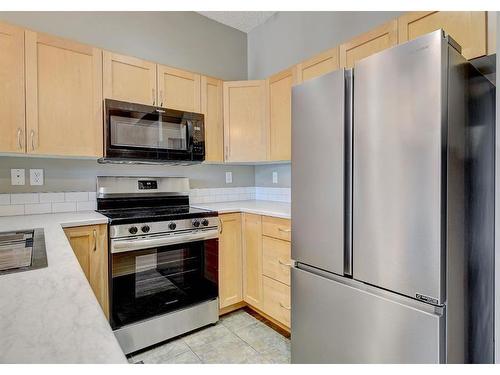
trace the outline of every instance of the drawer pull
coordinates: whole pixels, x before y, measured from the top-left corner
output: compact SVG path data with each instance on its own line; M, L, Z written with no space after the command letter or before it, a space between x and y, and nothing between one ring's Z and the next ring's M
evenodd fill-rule
M279 301L279 305L283 308L287 310L291 310L291 307L287 307L285 306L280 302Z
M278 259L278 263L283 266L291 267L292 265L292 263L288 263L282 262L282 261Z
M291 232L291 229L289 228L278 228L278 230L282 232L289 233Z

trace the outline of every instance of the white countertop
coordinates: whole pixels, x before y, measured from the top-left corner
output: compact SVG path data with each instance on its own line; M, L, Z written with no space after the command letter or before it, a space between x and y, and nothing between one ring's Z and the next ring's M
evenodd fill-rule
M290 203L272 201L256 200L247 200L245 201L219 202L217 203L206 203L192 204L193 207L218 211L219 213L242 212L289 219L291 218L291 212Z
M107 218L95 212L74 212L69 213L0 217L0 231L43 228L49 267L18 273L0 275L0 363L128 363L98 302L77 260L63 231L62 227L99 224L107 223Z

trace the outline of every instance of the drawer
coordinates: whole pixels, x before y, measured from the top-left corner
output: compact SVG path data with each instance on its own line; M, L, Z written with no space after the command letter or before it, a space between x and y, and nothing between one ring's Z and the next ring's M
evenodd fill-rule
M281 282L287 285L290 285L290 276L291 254L291 246L290 242L264 236L263 239L263 274L271 278Z
M264 215L262 221L263 233L264 235L283 240L287 241L291 241L291 221L288 219L277 218L265 216Z
M263 311L270 316L290 328L290 304L291 300L290 295L290 288L289 286L263 275Z

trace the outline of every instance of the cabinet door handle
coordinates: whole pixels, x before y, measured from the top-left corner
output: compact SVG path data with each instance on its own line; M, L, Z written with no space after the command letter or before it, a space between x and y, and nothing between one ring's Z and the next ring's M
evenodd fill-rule
M223 220L219 220L220 225L219 234L222 234L223 230Z
M283 308L287 310L291 310L291 307L284 306L280 301L279 304L282 308Z
M283 262L279 259L278 258L278 263L283 266L291 267L292 265L292 263L287 263Z
M22 149L21 136L22 132L21 128L18 128L17 133L17 137L18 145L19 149L23 150Z
M163 107L163 92L161 89L159 93L160 98L159 99L160 103L160 107Z
M155 91L154 87L152 90L152 98L153 106L156 104Z
M278 228L278 230L282 232L289 233L291 232L291 229L289 228Z
M35 150L34 139L35 130L34 132L33 128L30 133L31 143L32 150Z
M228 160L229 158L229 147L227 144L225 147L225 155L226 153L225 159Z
M93 249L94 253L97 249L97 236L96 229L94 229L93 232L94 245Z

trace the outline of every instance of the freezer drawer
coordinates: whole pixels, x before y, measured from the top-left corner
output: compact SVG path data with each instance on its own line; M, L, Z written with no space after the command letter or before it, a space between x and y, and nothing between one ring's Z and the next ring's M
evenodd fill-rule
M331 279L296 268L292 268L292 312L291 357L292 363L439 363L443 361L444 349L445 319L441 309L383 291L376 294L371 291L362 290ZM402 302L407 300L410 305Z

